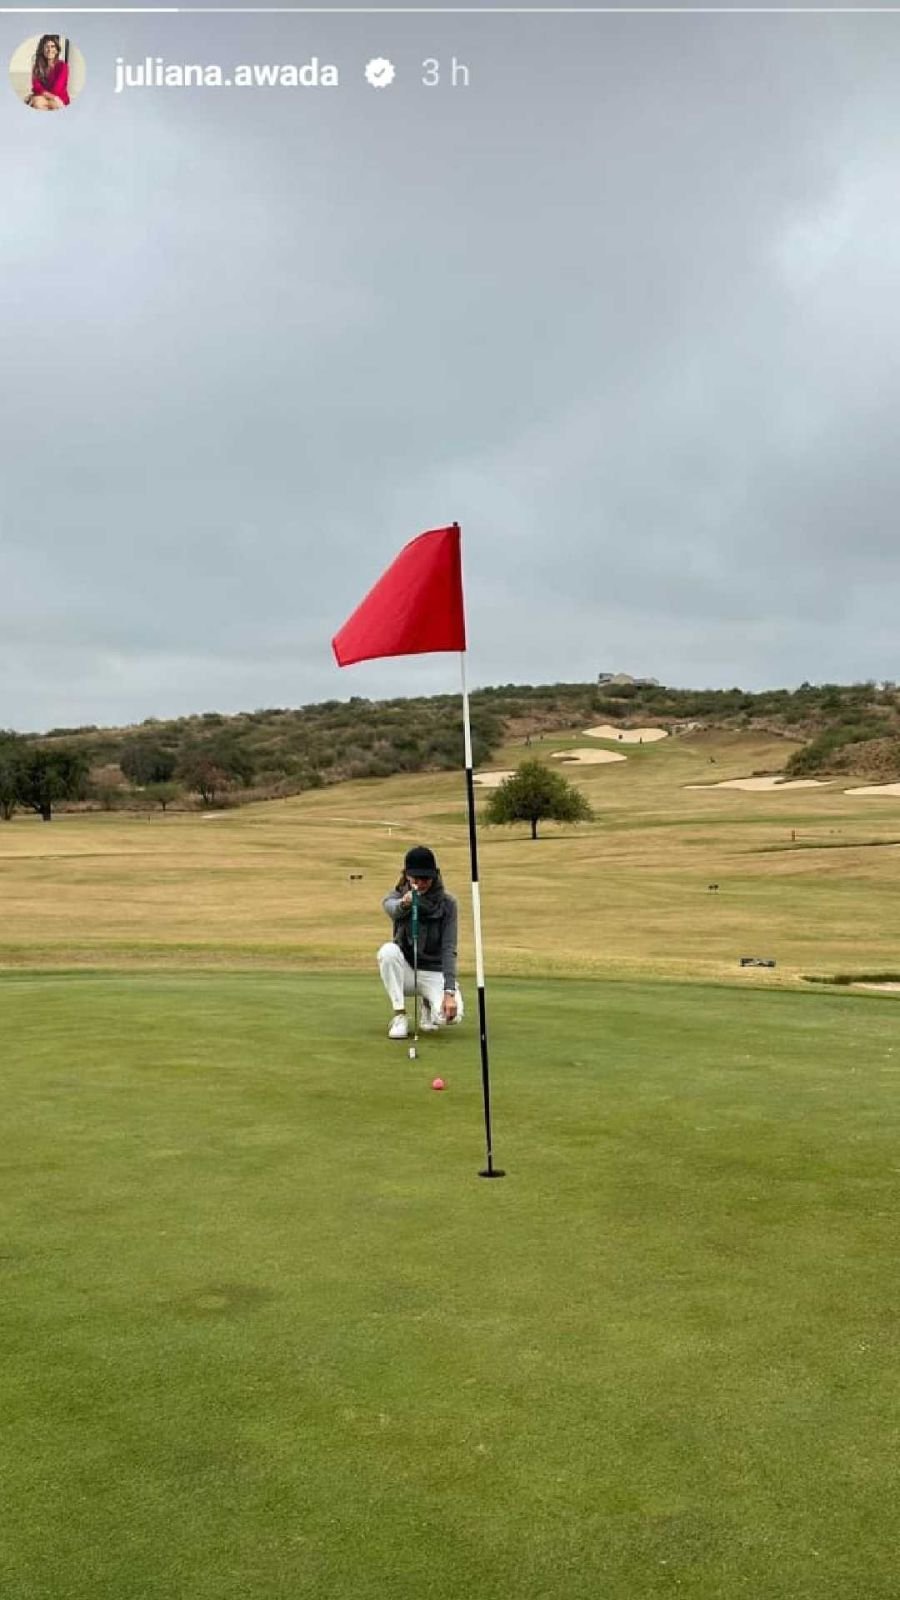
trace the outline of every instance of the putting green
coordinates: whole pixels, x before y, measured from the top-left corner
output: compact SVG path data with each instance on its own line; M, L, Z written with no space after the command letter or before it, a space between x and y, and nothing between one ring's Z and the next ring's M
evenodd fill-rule
M500 1183L478 1180L483 1151L477 1037L472 1027L424 1039L419 1063L384 1037L388 1011L373 976L16 974L2 978L4 1151L0 1402L4 1423L3 1600L214 1600L358 1597L561 1600L750 1596L755 1600L892 1600L896 1592L896 1224L899 1123L896 1000L875 994L747 992L712 986L493 981L488 993ZM438 1068L449 1089L437 1095L427 1086Z

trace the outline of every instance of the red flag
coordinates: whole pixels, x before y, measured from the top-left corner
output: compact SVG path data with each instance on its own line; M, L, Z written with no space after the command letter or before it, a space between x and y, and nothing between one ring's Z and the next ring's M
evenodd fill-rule
M424 533L407 544L331 641L338 666L379 657L449 651L464 651L466 647L459 526L454 525Z

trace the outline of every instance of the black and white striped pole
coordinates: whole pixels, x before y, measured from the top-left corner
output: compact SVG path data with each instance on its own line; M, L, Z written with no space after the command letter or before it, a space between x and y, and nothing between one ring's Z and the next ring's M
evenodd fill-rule
M484 1178L502 1178L506 1173L493 1165L490 1081L481 924L480 893L477 853L476 821L470 717L465 668L465 652L460 652L464 730L466 782L471 870L471 880L475 951L484 1114L487 1159L486 1166L478 1175Z

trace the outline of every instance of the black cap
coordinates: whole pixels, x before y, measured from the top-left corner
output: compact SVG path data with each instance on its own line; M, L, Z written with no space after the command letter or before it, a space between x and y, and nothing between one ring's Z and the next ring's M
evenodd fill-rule
M429 848L420 845L411 848L406 854L404 866L405 871L408 876L434 878L437 874L437 864L434 854Z

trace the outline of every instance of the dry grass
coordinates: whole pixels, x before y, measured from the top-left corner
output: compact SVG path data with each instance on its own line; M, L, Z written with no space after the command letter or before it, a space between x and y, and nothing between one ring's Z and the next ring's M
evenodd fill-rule
M547 825L534 843L527 827L479 830L479 842L487 974L639 975L791 985L807 974L896 966L891 920L879 911L880 896L900 878L900 799L848 797L849 778L820 789L761 794L684 786L781 769L795 746L766 736L699 734L629 749L627 761L593 768L562 767L592 801L598 820L578 828ZM0 957L2 966L312 967L366 970L388 926L379 907L409 843L426 841L437 851L448 884L461 898L462 971L472 971L464 783L462 773L369 780L219 814L123 817L113 814L61 815L49 826L28 815L0 827L0 864L5 915ZM584 742L581 732L506 746L496 753L497 768ZM776 971L739 970L740 955L773 956Z

